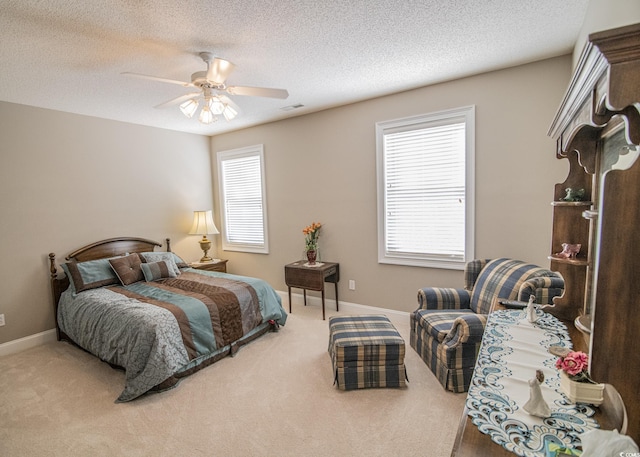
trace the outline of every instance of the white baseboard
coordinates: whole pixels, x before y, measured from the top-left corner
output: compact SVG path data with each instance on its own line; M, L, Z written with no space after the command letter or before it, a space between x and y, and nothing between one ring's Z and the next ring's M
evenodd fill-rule
M340 300L339 305L340 312L359 314L384 314L403 319L409 319L409 313L407 312L353 303ZM307 305L321 307L322 304L321 297L313 296L307 293ZM300 293L292 293L292 303L296 305L302 305L304 302L304 296ZM289 301L287 292L281 291L276 291L281 297L284 309L288 310ZM326 309L335 310L335 299L327 299L325 296L325 305Z
M47 331L25 337L5 343L0 344L0 357L22 351L48 342L52 342L56 340L56 333L55 328ZM340 312L359 314L384 314L403 319L408 319L409 313L401 311L375 307L354 303L339 301ZM307 294L307 305L321 307L321 298ZM303 294L292 293L292 302L295 304L303 304L304 301ZM288 309L288 292L276 291L281 297L284 309ZM335 299L325 299L325 305L327 309L335 310Z
M6 343L0 344L0 357L3 356L20 352L45 343L55 341L56 339L56 333L55 328L47 331L10 341Z

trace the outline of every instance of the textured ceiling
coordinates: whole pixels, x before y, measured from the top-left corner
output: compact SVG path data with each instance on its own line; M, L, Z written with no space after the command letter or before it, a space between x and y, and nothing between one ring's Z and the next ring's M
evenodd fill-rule
M0 100L168 129L210 135L470 75L569 53L576 41L589 0L383 0L379 1L345 0L236 0L0 0ZM193 90L181 86L123 76L121 72L135 72L188 82L193 72L207 69L197 53L207 50L237 65L226 83L230 84L288 89L290 96L285 100L239 96L232 97L242 113L229 123L223 119L208 126L184 117L176 106L157 110L154 106ZM297 103L305 106L292 112L281 109Z

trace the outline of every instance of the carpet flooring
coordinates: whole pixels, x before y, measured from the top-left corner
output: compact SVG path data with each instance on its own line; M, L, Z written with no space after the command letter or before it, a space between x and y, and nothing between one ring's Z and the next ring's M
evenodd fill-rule
M293 313L279 332L267 334L243 348L232 358L227 358L183 380L176 388L162 393L148 395L124 404L113 403L124 386L124 374L68 343L50 343L0 358L0 456L243 456L405 456L444 457L450 454L466 395L446 392L409 344L409 317L388 315L407 343L406 363L409 381L407 388L340 391L334 386L331 363L327 350L329 322L321 320L321 310L316 306L298 306L294 305Z

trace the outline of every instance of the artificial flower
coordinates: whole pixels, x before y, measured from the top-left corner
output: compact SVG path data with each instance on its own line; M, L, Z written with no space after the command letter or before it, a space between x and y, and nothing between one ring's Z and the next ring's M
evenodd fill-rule
M322 226L322 224L318 222L312 222L312 224L308 226L303 229L303 233L305 236L306 251L317 250L317 243L319 235L319 231Z
M588 373L588 356L584 353L580 351L571 351L565 356L558 359L555 364L556 368L563 370L569 377L571 379L578 382L596 383L590 377Z

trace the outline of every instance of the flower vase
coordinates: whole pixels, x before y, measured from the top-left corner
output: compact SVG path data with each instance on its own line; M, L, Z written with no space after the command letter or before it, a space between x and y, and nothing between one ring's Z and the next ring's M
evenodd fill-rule
M563 393L574 403L584 403L591 404L598 407L603 401L604 384L594 384L586 382L578 382L571 379L569 377L564 371L560 371L560 386Z
M307 260L309 265L315 265L316 263L317 255L317 251L315 250L307 250L306 253Z

